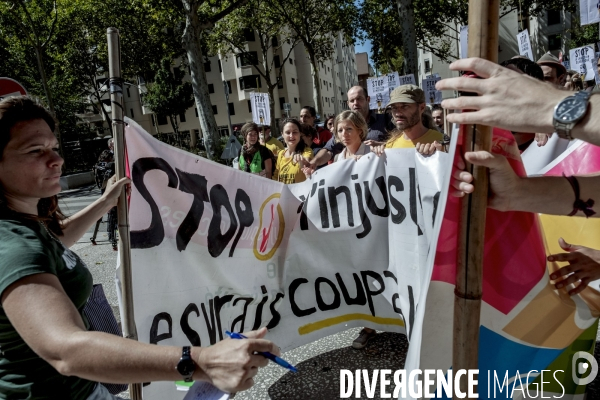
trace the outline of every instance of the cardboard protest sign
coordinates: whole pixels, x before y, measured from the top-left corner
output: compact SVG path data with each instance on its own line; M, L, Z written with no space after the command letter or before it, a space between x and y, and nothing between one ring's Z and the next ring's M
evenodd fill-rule
M369 108L372 110L377 110L381 109L385 107L389 101L389 93L387 83L388 80L386 76L376 77L367 79L367 88L370 99Z
M467 58L468 56L468 26L461 26L460 31L460 58Z
M130 206L132 273L136 327L140 341L162 345L210 345L224 339L224 330L241 331L268 326L269 335L284 351L354 326L367 326L382 330L406 333L411 341L411 352L406 362L407 368L418 368L424 306L441 221L437 210L443 209L447 196L452 157L441 152L425 159L410 148L389 151L381 158L371 154L358 159L337 162L314 173L311 179L299 184L287 185L229 168L157 141L132 120L126 119L127 153L132 183ZM144 399L179 399L174 383L155 382L144 388Z
M400 85L404 85L408 84L417 85L414 75L415 74L407 74L409 75L400 76L399 79Z
M600 6L600 2L597 0L580 0L580 26L596 23L600 23L600 11L599 13Z
M527 29L525 29L525 30L517 34L517 39L519 47L519 54L525 56L527 56L530 60L534 61L533 56L530 40L529 34Z
M595 56L594 45L587 45L579 48L571 49L569 53L570 63L571 69L581 74L583 81L591 80L595 78L593 68L590 69L588 62L593 63Z
M422 88L425 94L426 102L428 104L440 104L442 100L442 92L436 89L435 84L442 78L437 74L435 75L431 75L424 78L422 82Z
M253 122L259 125L270 125L271 121L270 109L269 102L269 93L262 93L252 92L250 95L251 106L252 112L252 118Z

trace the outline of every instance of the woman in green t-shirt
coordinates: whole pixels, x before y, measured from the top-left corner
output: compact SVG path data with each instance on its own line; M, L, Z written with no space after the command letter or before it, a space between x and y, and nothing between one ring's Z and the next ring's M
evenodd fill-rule
M272 342L262 339L267 329L249 333L250 340L224 340L208 348L151 345L100 332L87 331L81 313L93 286L91 274L77 255L68 249L82 237L89 227L116 204L123 187L131 182L126 177L118 181L111 177L103 195L89 206L67 219L59 211L57 196L61 189L59 182L63 161L58 152L58 143L54 134L55 121L46 110L27 97L19 96L0 101L0 302L0 399L70 399L95 400L118 399L96 382L135 383L164 380L205 380L225 391L232 392L249 389L258 368L267 365L267 359L254 353L258 351L280 352Z
M240 150L238 157L238 164L240 170L266 177L266 178L271 179L273 163L273 155L267 148L259 143L258 138L259 140L258 126L254 123L245 123L241 129L241 133L244 139L244 144Z

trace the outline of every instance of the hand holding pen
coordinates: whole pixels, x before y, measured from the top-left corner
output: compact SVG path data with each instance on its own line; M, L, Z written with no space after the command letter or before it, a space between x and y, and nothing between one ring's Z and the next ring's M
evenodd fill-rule
M297 372L297 369L292 365L286 361L279 357L269 352L265 352L257 351L256 353L261 355L283 367L288 369L293 372ZM232 339L246 339L248 338L240 333L234 333L227 331L224 332Z

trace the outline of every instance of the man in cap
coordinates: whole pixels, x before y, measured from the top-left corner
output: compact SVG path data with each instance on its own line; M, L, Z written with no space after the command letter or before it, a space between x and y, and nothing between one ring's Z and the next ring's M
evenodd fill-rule
M553 84L560 87L564 87L567 72L565 66L560 63L558 59L550 53L546 53L536 62L541 67L544 74L544 80L549 83Z
M443 134L434 128L436 126L429 126L429 119L422 117L426 107L425 102L425 95L422 89L415 85L408 84L400 86L394 89L390 95L390 101L386 107L391 116L396 129L391 133L391 136L385 144L385 148L415 148L417 143L428 144L432 144L438 141L443 141ZM383 146L377 146L373 151L380 155L383 151Z

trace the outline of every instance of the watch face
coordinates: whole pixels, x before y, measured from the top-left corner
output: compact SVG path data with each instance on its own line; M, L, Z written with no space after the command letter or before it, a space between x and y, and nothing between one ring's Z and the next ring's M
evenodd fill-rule
M556 108L554 118L559 121L563 123L570 123L578 121L581 117L585 114L587 106L587 101L580 98L574 97L568 97L559 103Z
M192 374L195 370L195 365L194 361L190 358L182 358L177 365L177 371L184 377Z

